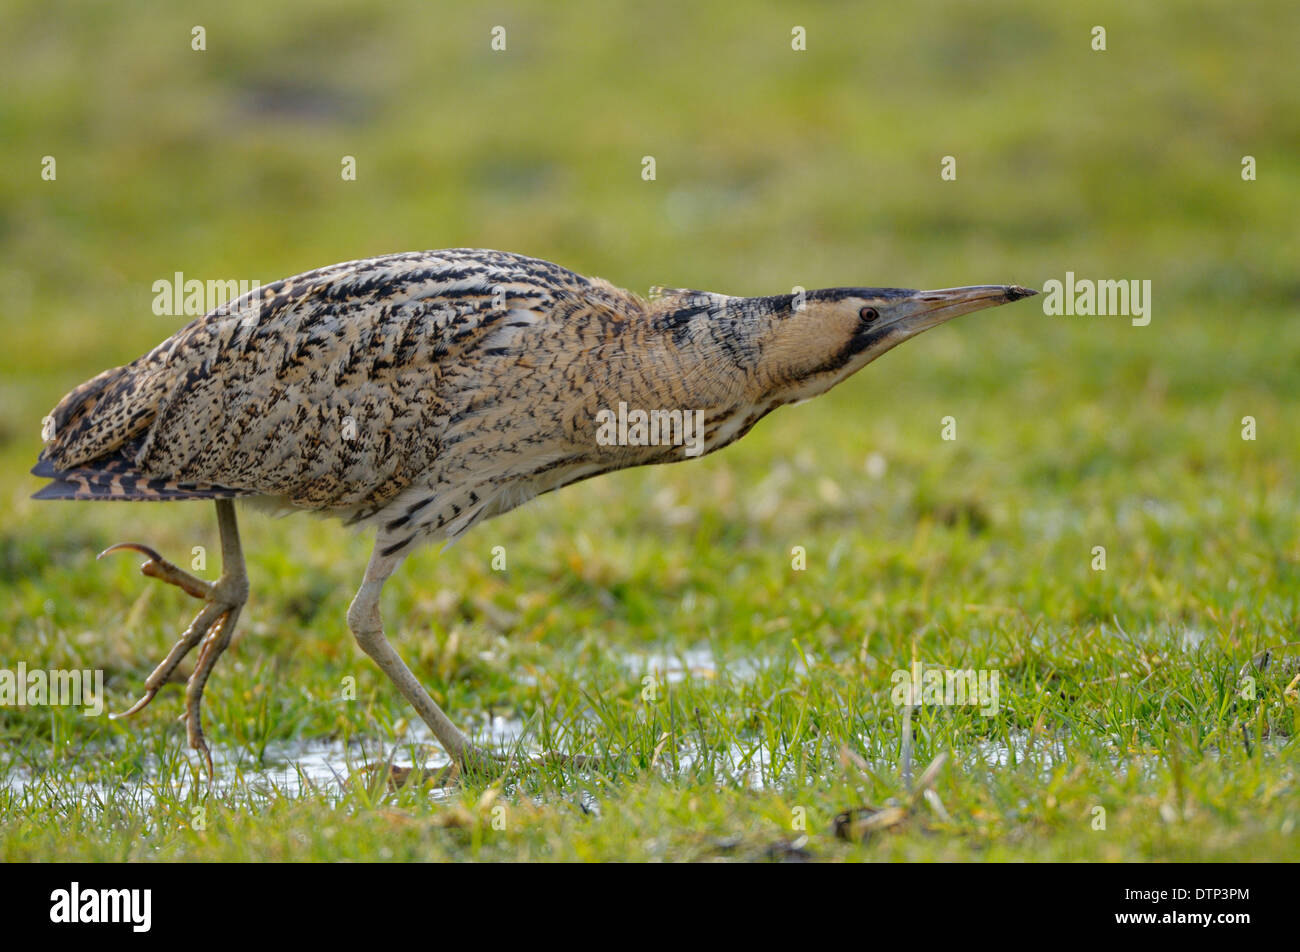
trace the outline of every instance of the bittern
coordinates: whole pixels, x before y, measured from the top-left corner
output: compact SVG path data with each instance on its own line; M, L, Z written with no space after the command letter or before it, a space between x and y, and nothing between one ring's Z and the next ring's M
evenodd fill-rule
M538 259L494 251L457 249L392 255L328 266L258 288L192 322L133 363L106 371L67 394L52 412L53 427L33 473L51 479L36 499L153 500L215 499L222 550L222 574L211 584L181 569L144 544L121 543L105 551L136 550L147 557L140 570L201 600L204 605L145 683L144 695L125 714L145 708L189 652L199 649L184 699L188 741L213 766L200 721L203 689L234 630L249 589L236 521L235 498L280 510L307 509L375 527L374 551L346 618L355 639L411 703L456 764L480 769L502 759L475 746L446 716L385 637L378 600L385 581L419 542L456 539L478 523L513 509L531 498L603 473L713 452L735 441L775 408L822 394L901 342L957 316L1036 294L1017 286L978 286L929 291L850 286L756 298L656 287L648 299Z

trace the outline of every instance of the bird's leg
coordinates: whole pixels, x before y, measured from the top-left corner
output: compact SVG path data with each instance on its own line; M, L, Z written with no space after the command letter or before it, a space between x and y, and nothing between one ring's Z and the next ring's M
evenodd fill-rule
M379 598L384 583L402 561L403 555L382 555L382 543L377 543L361 585L348 611L348 624L359 645L394 683L432 731L440 744L462 772L494 776L514 759L476 747L450 720L420 683L385 637L379 606ZM560 755L549 752L526 761L533 764L562 763L572 766L587 766L590 762L588 757Z
M378 543L369 562L362 584L350 606L347 617L349 627L362 650L370 656L395 685L433 732L439 743L461 770L496 772L495 758L476 747L450 720L420 683L386 638L379 607L379 599L384 583L404 558L400 555L383 555Z
M189 745L203 755L210 780L214 773L211 755L203 735L201 720L201 705L203 690L217 660L230 642L239 614L248 596L248 585L233 501L219 498L216 503L222 550L222 574L215 583L209 583L186 572L164 558L151 548L137 543L120 543L105 550L100 557L114 551L135 550L149 557L141 567L142 574L174 585L206 603L163 660L146 679L144 695L127 710L113 717L126 717L146 707L190 651L201 644L196 666L187 683L185 715Z

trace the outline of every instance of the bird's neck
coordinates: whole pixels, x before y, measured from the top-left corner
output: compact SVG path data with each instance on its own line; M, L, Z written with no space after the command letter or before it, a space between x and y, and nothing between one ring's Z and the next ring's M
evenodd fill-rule
M672 461L714 451L739 438L759 419L781 402L770 391L771 381L764 376L762 336L773 316L765 299L729 298L723 295L694 293L652 302L641 321L631 322L601 360L592 361L592 390L567 427L577 436L594 432L604 445L616 434L618 446L608 449L620 466ZM676 438L678 420L687 439L681 446ZM674 437L670 442L657 437L670 426ZM638 439L638 426L651 435L650 440Z

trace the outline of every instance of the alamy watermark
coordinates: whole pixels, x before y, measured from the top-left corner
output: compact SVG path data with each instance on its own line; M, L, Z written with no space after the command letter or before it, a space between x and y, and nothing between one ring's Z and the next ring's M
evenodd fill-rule
M0 707L31 707L62 706L85 707L84 716L100 716L104 709L104 673L102 669L35 669L29 670L24 662L19 662L16 669L0 668Z
M1151 280L1076 279L1073 271L1067 271L1063 282L1052 278L1044 283L1043 312L1050 316L1104 316L1113 315L1130 317L1132 326L1147 326L1151 319Z
M596 440L599 446L682 446L685 457L695 457L701 455L704 449L704 410L661 409L649 410L628 408L626 401L619 401L616 411L606 408L598 410L596 414L597 431Z
M920 661L912 663L911 669L896 669L891 676L892 685L891 700L895 706L912 705L954 706L959 705L979 706L982 716L995 716L1000 709L999 670L926 668Z
M261 282L256 280L212 280L186 279L182 272L175 272L171 280L161 279L153 282L152 289L154 293L152 308L154 314L161 316L199 316L209 314L224 304L232 303L261 288Z
M130 924L134 933L150 932L152 891L148 888L95 889L82 887L78 881L72 881L69 889L56 889L51 894L50 922L58 924L90 923L95 924Z

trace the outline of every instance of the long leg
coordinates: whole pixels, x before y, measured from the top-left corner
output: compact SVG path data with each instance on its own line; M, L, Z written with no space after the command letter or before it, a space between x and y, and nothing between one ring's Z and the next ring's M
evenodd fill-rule
M167 655L145 681L145 694L130 708L115 717L126 717L146 707L189 652L202 643L196 666L187 683L185 715L189 745L203 755L210 780L214 773L211 756L202 731L201 708L203 690L215 664L230 642L240 613L248 595L248 584L233 501L219 498L216 503L222 550L222 574L215 583L208 583L186 572L165 559L154 550L138 543L121 543L106 549L99 557L115 551L132 550L145 554L149 559L141 566L142 574L174 585L206 603Z
M348 611L348 624L359 645L393 682L433 732L441 746L462 770L492 774L499 773L506 758L475 746L450 720L424 688L388 641L384 633L379 600L384 583L403 560L404 554L382 555L383 543L377 542L361 585ZM531 761L537 763L561 762L574 766L585 766L591 761L585 756L564 756L547 753Z
M386 556L381 553L381 545L377 544L368 565L363 581L348 611L348 624L361 649L370 656L395 685L433 732L439 743L453 760L462 767L485 767L495 759L475 746L450 720L420 683L385 637L378 600L384 583L405 557L397 554Z

